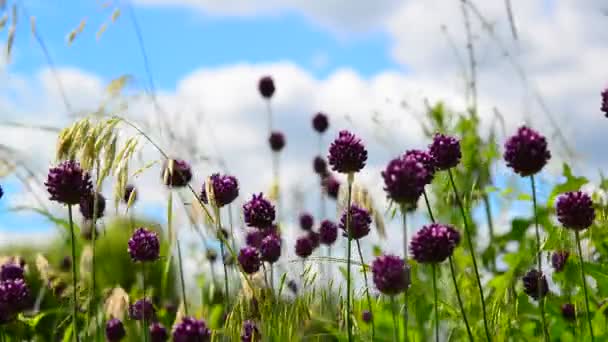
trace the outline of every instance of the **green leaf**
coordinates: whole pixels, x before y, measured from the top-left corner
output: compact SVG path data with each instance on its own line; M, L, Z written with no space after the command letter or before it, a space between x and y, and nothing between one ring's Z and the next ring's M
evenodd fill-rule
M579 190L582 185L588 183L588 179L584 177L577 177L572 174L572 171L568 164L564 163L563 166L563 175L566 179L565 182L559 184L554 187L548 200L547 205L548 208L552 208L554 206L556 197L563 193L570 191L574 191Z

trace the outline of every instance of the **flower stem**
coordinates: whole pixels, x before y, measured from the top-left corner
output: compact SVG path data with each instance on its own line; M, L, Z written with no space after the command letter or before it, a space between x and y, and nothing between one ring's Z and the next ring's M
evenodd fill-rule
M187 317L188 313L188 305L186 292L185 285L183 268L182 255L181 250L180 243L179 239L176 239L177 250L178 254L178 262L180 277L180 282L182 293L182 298L184 306L184 311Z
M465 231L466 238L468 246L471 256L475 274L479 293L481 301L482 310L484 325L485 332L487 340L492 341L487 320L487 315L486 310L485 299L481 282L474 249L468 224L468 220L467 217L462 200L455 184L451 169L447 169L449 177L454 193L457 203L460 209L463 220Z
M436 265L434 262L432 265L433 291L434 295L435 321L435 336L436 342L439 342L439 324L438 303L438 298L436 281Z
M69 223L71 238L71 246L72 268L72 274L73 296L72 295L73 303L73 315L72 319L73 327L73 336L75 341L79 341L77 323L78 306L77 297L77 272L76 265L77 261L76 256L76 243L74 231L73 218L72 209L72 205L68 205L68 213Z
M369 291L369 286L367 274L367 270L365 264L359 240L357 238L356 242L358 251L360 257L361 263L363 266L363 272L366 290L366 296L368 304L368 309L370 313L372 318L370 324L371 322L372 332L372 340L374 339L375 335L375 330L374 317L371 298Z
M350 307L351 305L350 300L351 302L351 247L352 239L350 230L351 212L350 210L352 197L352 186L354 179L354 174L350 173L348 176L348 190L347 201L346 214L347 248L347 279L346 308L348 337L348 341L350 342L353 340L352 331L352 320Z
M144 302L143 309L142 330L142 332L144 336L144 341L147 342L148 340L147 318L147 314L146 311L147 305L145 305L146 295L146 271L145 262L142 262L142 278L143 298Z
M594 341L594 336L591 318L591 315L589 303L588 293L585 275L583 258L581 244L579 235L579 231L575 231L575 235L577 246L579 257L582 281L585 298L586 309L587 313L586 314L590 333L591 341Z
M536 189L534 175L530 175L530 179L532 191L533 205L533 209L535 224L535 230L537 250L537 262L538 272L542 275L542 268L541 245L540 234L538 218L537 212L537 208ZM541 319L543 334L545 341L549 341L550 339L545 320L544 307L544 297L542 293L542 277L543 276L539 276L537 285L538 291L538 297Z
M398 335L399 337L398 329L398 325L396 315L395 305L395 301L394 296L390 296L391 300L391 309L393 321L393 341L396 342L399 340Z
M224 257L224 243L223 239L220 239L220 250L223 268L224 278L224 300L225 310L228 311L229 301L229 289L228 272L226 263ZM220 210L218 206L214 204L215 219L217 234L223 234L221 224L221 219Z
M458 284L456 277L456 273L453 260L453 255L449 255L450 270L451 276L459 306L463 320L464 321L468 336L470 342L474 341L470 326L467 317L464 307ZM435 221L430 204L426 191L423 191L423 193L428 213L430 217L432 222L435 223Z
M402 204L401 209L403 224L403 243L404 261L407 268L408 256L408 242L407 219L407 212L406 207ZM409 341L408 334L408 322L409 318L408 311L408 296L409 284L407 284L404 293L404 312L403 321L404 337L405 341Z

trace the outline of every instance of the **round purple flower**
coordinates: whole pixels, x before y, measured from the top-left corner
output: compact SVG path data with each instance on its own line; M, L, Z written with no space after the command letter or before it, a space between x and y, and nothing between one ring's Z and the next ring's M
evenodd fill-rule
M561 306L561 309L562 317L568 321L575 321L576 319L576 310L574 304L568 303L566 303Z
M332 245L336 241L337 237L337 228L336 224L329 220L325 220L321 222L319 230L320 243L327 245Z
M72 160L68 160L49 170L47 181L44 183L50 195L51 195L50 200L69 205L74 205L79 203L82 196L90 192L92 188L92 183L89 174L83 170L78 162Z
M262 240L259 248L260 252L261 260L266 262L273 263L277 261L280 257L281 253L281 239L275 234L270 234Z
M424 151L415 149L411 150L405 151L404 158L411 158L422 164L425 167L427 174L426 184L430 184L434 176L435 170L435 162L433 157L428 151Z
M308 231L311 230L314 224L314 220L313 216L310 213L307 212L303 213L299 216L300 227L304 230Z
M309 231L308 232L308 236L311 241L312 241L313 245L313 249L315 249L319 247L320 245L320 234L312 230L311 230Z
M508 139L505 144L505 151L503 156L506 162L508 167L512 168L516 173L523 177L533 175L540 171L547 163L551 156L551 154L547 147L547 143L545 137L541 135L537 132L525 126L523 126L518 129L517 133Z
M269 76L263 76L259 81L258 85L258 89L261 95L266 99L270 99L273 95L275 91L275 87L273 79Z
M552 254L551 261L555 272L559 272L563 271L564 268L569 257L569 252L565 250L560 250L562 251L557 251Z
M339 191L340 187L340 182L332 175L327 175L322 181L322 183L323 187L329 198L336 199L338 198Z
M461 153L460 142L457 138L438 133L434 134L433 143L429 146L429 152L433 158L436 169L441 170L445 170L457 166L461 158Z
M523 278L523 282L524 292L529 296L536 300L542 297L546 296L549 290L547 281L545 275L535 269L531 269Z
M211 335L211 331L207 326L206 322L202 320L198 320L193 317L187 317L189 316L183 318L181 322L174 327L173 336L173 342L206 342L210 341Z
M220 175L216 173L211 176L210 178L216 203L218 207L222 207L231 203L238 197L239 193L239 188L237 179L235 177L227 175ZM208 204L208 199L206 191L206 185L207 184L203 183L201 192L200 197L203 203Z
M366 310L365 309L362 313L362 318L363 322L368 323L370 323L372 320L372 313L370 311Z
M167 330L161 323L155 322L150 325L149 329L151 342L163 342L167 341L169 337L168 334Z
M191 167L186 161L178 159L173 159L166 162L163 168L162 177L165 185L171 187L184 187L188 185L192 178L192 172Z
M93 219L94 214L96 215L96 219L103 217L106 206L106 199L101 193L97 193L97 209L95 214L94 213L95 197L95 192L89 192L81 197L79 208L81 213L84 218L89 220Z
M558 199L556 205L556 211L559 222L563 224L567 228L580 231L588 228L592 225L595 218L595 212L592 200L590 196L580 191L563 193Z
M605 116L608 117L608 87L601 92L601 111L604 112Z
M23 279L9 279L0 281L0 321L11 320L15 315L26 307L29 296L29 288Z
M121 341L126 335L126 331L123 324L120 320L116 318L111 318L106 324L106 337L108 341L113 342Z
M261 335L259 331L259 330L254 322L250 320L247 320L243 322L243 328L241 336L241 341L244 342L261 341Z
M350 208L350 226L348 230L349 234L347 235L347 228L346 224L347 218L347 211L345 210L340 219L339 228L344 231L344 236L349 236L353 239L360 239L368 235L370 230L370 226L372 221L370 214L367 210L354 204Z
M404 291L409 284L408 274L404 260L399 257L391 255L385 255L377 258L372 264L373 281L378 290L384 294L389 295L395 295Z
M248 229L246 233L245 238L246 245L256 248L259 248L264 237L264 233L259 229L255 228L251 229Z
M263 197L261 192L258 196L254 194L251 200L247 202L243 205L244 216L244 220L246 224L250 227L261 228L259 229L271 227L273 222L275 219L275 209L271 202Z
M359 138L350 132L345 130L339 132L338 138L335 139L330 146L328 160L334 171L347 174L358 172L365 166L367 159L367 151Z
M311 240L309 236L301 236L303 237L299 237L296 241L295 247L295 251L296 255L302 258L306 258L311 255L314 249L314 244L312 240Z
M328 128L329 127L329 123L327 115L321 112L319 112L313 117L312 122L312 126L314 130L321 134L325 132Z
M261 266L261 262L259 253L257 249L250 246L246 246L241 249L238 256L238 260L242 267L245 273L250 274L257 272Z
M415 234L410 243L410 248L414 259L420 263L438 263L442 262L452 255L453 251L460 241L460 233L451 226L435 223L423 227Z
M138 300L133 304L128 307L129 317L134 320L142 320L151 321L155 316L156 311L152 302L146 298L143 298Z
M313 161L313 166L314 172L321 176L323 176L327 174L327 164L325 160L322 156L316 156Z
M135 185L127 184L124 190L123 199L122 199L125 204L129 203L129 198L130 200L132 193L133 195L133 201L134 203L137 199L137 192L134 186Z
M385 185L384 189L387 193L388 197L398 204L411 204L417 202L423 191L428 179L428 174L427 169L424 165L413 158L402 157L391 160L385 170L381 174L384 180Z
M285 137L283 133L277 131L273 131L270 136L268 140L270 146L272 151L279 152L283 149L286 143L286 141Z
M24 268L20 264L10 261L0 266L0 281L20 279L24 279Z
M160 244L157 233L146 229L142 227L137 229L129 240L128 243L128 251L133 261L138 261L142 262L151 261L155 261L159 258L160 250Z

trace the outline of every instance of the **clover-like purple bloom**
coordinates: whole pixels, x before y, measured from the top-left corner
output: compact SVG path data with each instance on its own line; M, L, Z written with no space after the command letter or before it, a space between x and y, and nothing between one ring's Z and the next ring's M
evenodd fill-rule
M337 178L336 178L332 175L328 175L322 179L322 185L325 191L329 198L331 198L335 200L338 198L340 186L340 183Z
M524 292L533 299L537 300L541 297L546 296L549 290L547 281L545 275L541 272L537 271L536 269L532 269L522 278L523 282Z
M251 320L247 320L243 322L243 327L241 337L241 341L244 342L261 341L261 335L255 323Z
M561 306L561 309L562 317L568 321L572 321L571 322L576 320L576 310L574 304L570 303L566 303Z
M109 342L114 342L121 341L126 335L126 331L123 324L120 320L116 318L111 318L106 324L106 337Z
M151 342L164 342L168 340L169 338L168 331L161 323L155 322L149 326L150 338Z
M238 260L242 267L245 273L250 274L257 272L261 266L261 262L260 255L257 249L253 247L249 246L244 246L240 251L238 256Z
M50 195L50 200L69 205L74 205L79 203L82 196L90 192L92 188L92 184L89 173L84 171L78 162L72 160L68 160L49 170L47 181L44 183Z
M286 144L286 140L284 135L282 132L274 131L270 134L268 141L272 151L276 152L280 152L284 147Z
M552 254L551 261L555 272L559 272L563 271L570 254L569 252L565 250L560 250L562 251L557 251Z
M441 170L445 170L457 166L462 156L460 146L460 142L456 137L445 135L437 132L434 136L433 141L429 147L429 152L433 158L436 169Z
M451 256L455 248L460 243L460 233L451 226L437 223L433 223L425 226L415 234L410 243L410 248L413 258L420 263L429 263L433 264L442 262Z
M360 138L348 131L344 130L339 132L338 136L330 145L329 150L328 161L334 171L347 174L358 172L364 168L367 160L368 154Z
M372 265L373 282L379 291L384 294L392 296L403 292L409 285L409 275L406 264L400 257L392 255L384 255L375 259Z
M387 193L388 197L395 202L401 204L412 204L417 202L423 191L425 186L428 182L428 171L424 164L411 157L405 157L403 156L390 161L386 168L381 174L384 180L385 185L384 189Z
M123 197L122 199L125 204L129 203L132 193L133 195L133 201L134 203L137 199L137 191L134 185L129 184L125 186Z
M134 303L129 306L128 310L130 318L134 320L145 320L149 322L155 317L156 311L152 302L146 298L143 298L138 300Z
M189 163L183 160L177 159L171 159L173 160L166 161L163 167L162 178L166 186L173 187L184 187L188 185L192 178L192 172L191 167Z
M516 173L523 177L533 175L539 172L547 163L551 159L551 154L548 148L546 138L536 131L525 126L523 126L518 129L517 133L510 137L505 144L504 158L508 167L512 168Z
M133 261L146 262L156 261L159 257L160 253L160 244L157 233L141 227L136 230L128 242L128 251Z
M315 249L319 247L320 245L320 234L312 230L308 231L308 236L310 240L311 240L313 245L313 249Z
M312 253L314 249L314 244L312 240L311 240L309 236L302 236L296 239L295 250L296 255L302 258L306 258L310 256Z
M24 268L19 264L13 261L9 261L4 264L0 267L0 281L20 279L24 279Z
M434 176L435 170L436 169L435 165L435 161L432 155L427 151L412 149L414 150L409 150L405 152L404 157L407 158L412 158L422 164L425 168L427 173L426 184L430 184Z
M371 312L367 310L364 310L362 313L362 318L363 322L368 323L370 323L373 317Z
M84 218L90 220L92 219L95 214L97 219L98 219L104 216L106 205L106 200L104 196L100 193L96 193L97 200L96 204L98 208L94 214L95 200L95 192L92 191L82 196L80 201L79 208L81 213Z
M211 332L204 320L198 320L193 317L185 316L181 322L174 327L173 334L173 342L206 342L210 341L211 336Z
M16 314L23 310L28 305L29 289L24 279L9 279L0 281L0 324L10 321L14 318Z
M564 227L580 231L588 228L592 225L595 218L595 212L592 199L588 194L580 191L576 191L574 192L568 192L561 195L556 202L556 212L558 220Z
M312 126L314 130L321 134L325 132L328 129L329 125L329 121L327 115L321 112L319 112L313 117L312 122Z
M341 229L344 231L344 237L350 235L350 238L355 239L360 239L368 235L370 231L370 227L372 220L369 212L365 209L353 203L350 208L350 225L347 232L347 211L345 210L342 215L340 220L339 227Z
M216 204L218 207L222 207L231 203L238 197L239 193L239 188L237 179L235 177L228 175L221 175L217 173L211 176L210 178L215 199ZM208 204L208 197L206 191L206 185L207 184L203 183L201 192L200 197L203 203Z
M256 248L259 248L264 237L264 232L257 228L253 228L246 231L245 240L246 245Z
M320 243L327 245L331 245L337 240L338 229L336 224L329 220L323 220L320 225L319 232Z
M601 92L601 111L604 112L605 116L608 117L608 87Z
M266 99L270 99L273 95L275 91L275 87L273 79L269 76L264 76L259 80L258 85L258 89L261 95Z
M243 205L244 219L245 222L248 226L262 229L271 227L276 215L275 208L270 201L264 198L262 193L256 195L254 194L251 200L247 202Z
M322 156L316 156L313 161L313 169L315 173L321 176L325 176L327 173L327 164L325 160Z
M300 226L302 229L307 231L311 230L314 224L314 220L313 216L309 213L308 212L304 212L299 216L299 220Z
M275 234L270 234L262 240L259 248L261 260L269 263L273 263L277 261L280 257L281 253L281 240L279 236Z

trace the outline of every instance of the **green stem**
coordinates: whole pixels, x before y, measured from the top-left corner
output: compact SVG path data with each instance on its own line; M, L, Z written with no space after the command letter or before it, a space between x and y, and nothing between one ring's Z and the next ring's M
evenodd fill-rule
M580 263L581 275L583 286L585 299L586 309L587 313L586 313L591 339L594 342L594 336L591 317L591 313L589 304L589 300L587 287L585 275L583 258L581 244L579 235L579 231L575 231L575 236L576 240Z
M485 192L482 197L483 202L484 204L484 208L486 216L486 220L488 225L489 234L490 246L493 246L494 240L494 227L492 215L491 210L491 206L490 201L488 196ZM496 264L496 257L493 257L492 262L492 272L496 272L497 267Z
M485 299L481 282L474 249L468 224L467 216L459 193L454 180L451 169L447 169L449 177L454 193L457 203L460 209L463 220L465 231L466 238L468 246L471 256L475 274L478 289L481 301L483 318L485 332L487 340L490 341L492 340L488 324L485 301Z
M351 305L350 301L351 299L351 247L352 239L350 231L351 209L350 211L352 196L352 186L354 179L354 174L350 173L348 176L348 185L347 205L346 210L347 252L347 277L346 310L347 319L348 339L349 342L353 341L352 330L352 320L350 307Z
M406 207L402 204L401 208L403 228L403 243L404 261L407 267L408 259L408 245L407 216L407 212ZM404 312L403 321L404 337L405 341L409 341L408 326L409 315L408 312L408 300L409 284L407 284L404 293Z
M147 320L146 305L143 305L144 310L143 313L142 328L142 332L144 336L144 341L146 342L148 341L148 337ZM142 279L143 297L144 302L146 299L146 271L145 262L142 262Z
M187 317L188 313L188 305L186 292L185 285L183 267L181 248L179 239L176 239L177 250L178 254L178 262L180 277L180 282L182 293L182 298L184 307L184 311Z
M530 179L532 191L533 205L533 209L535 224L535 230L537 250L537 262L538 272L542 275L542 266L541 245L540 232L537 212L537 208L536 189L534 175L530 175ZM550 339L545 319L544 306L544 296L541 292L543 287L542 284L542 277L543 276L539 276L537 285L538 291L538 297L541 320L544 340L548 342Z
M373 340L375 336L375 327L374 320L375 322L373 311L371 297L369 291L369 286L367 274L367 270L365 264L359 240L357 238L356 242L359 255L361 262L364 266L363 267L363 272L365 284L366 292L366 296L368 305L368 309L371 315L372 339Z
M73 303L73 315L72 319L73 327L73 336L75 341L79 341L77 325L78 304L77 299L77 272L76 265L77 261L76 256L76 243L74 230L72 209L72 205L68 205L68 213L69 223L71 238L71 246L72 268L72 274L73 296L72 295Z
M391 300L391 308L393 323L393 341L396 342L399 340L398 336L399 336L397 319L396 316L395 301L394 296L390 296Z
M224 300L225 310L228 311L229 301L229 291L228 272L226 263L224 257L224 243L223 239L220 239L220 250L223 268L224 278ZM223 236L223 232L221 226L221 219L220 210L218 206L214 204L215 219L217 234Z
M434 299L435 319L435 332L436 342L439 342L439 324L438 303L438 298L436 281L436 265L434 262L432 265L433 288Z
M451 254L449 258L451 276L458 302L461 313L467 332L470 342L474 341L470 326L467 317L464 307L458 284L456 277L456 273L454 265L453 257ZM423 191L424 198L426 203L428 213L430 218L433 223L435 223L435 221L428 197L426 191Z

